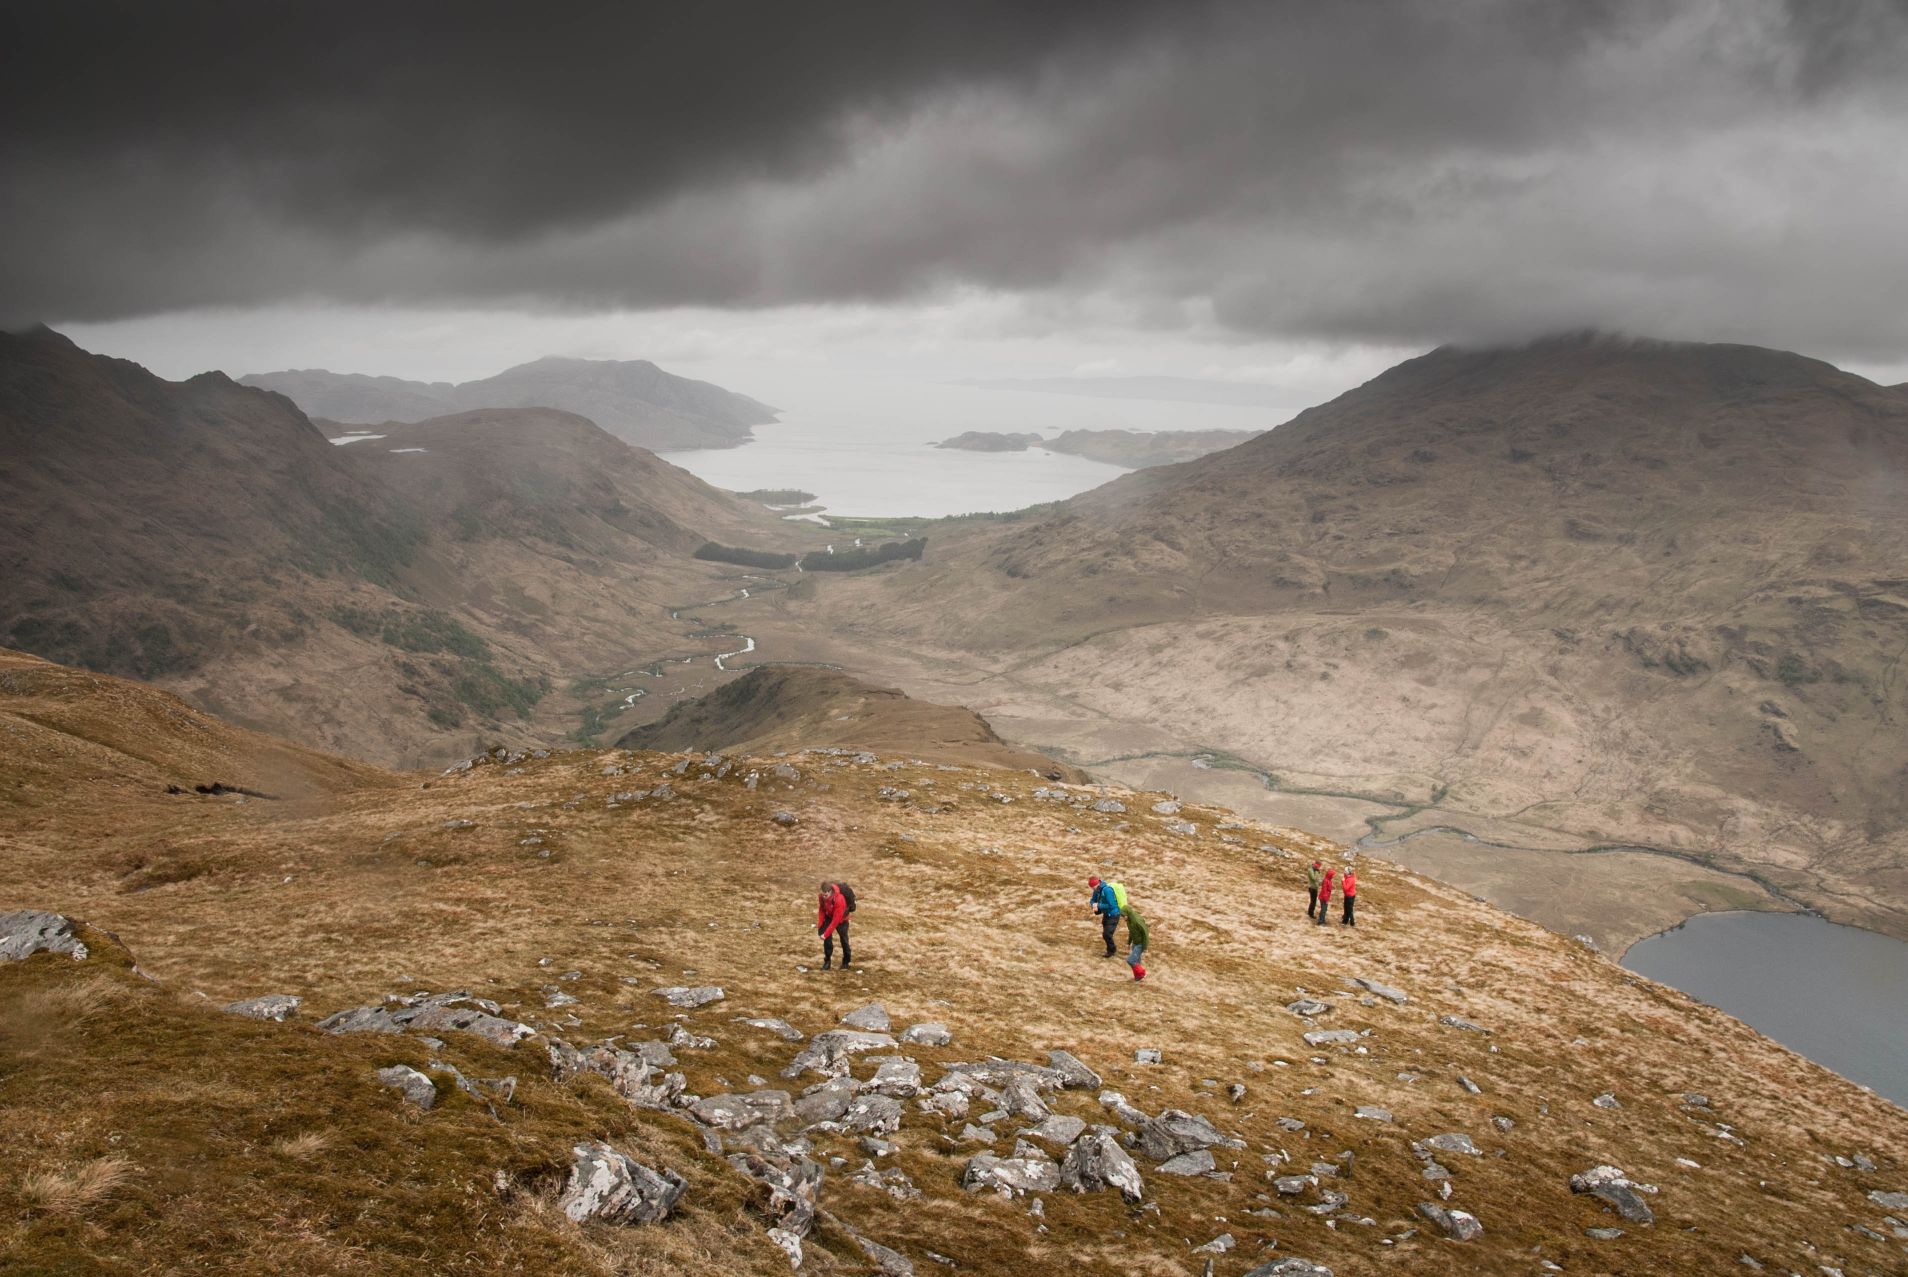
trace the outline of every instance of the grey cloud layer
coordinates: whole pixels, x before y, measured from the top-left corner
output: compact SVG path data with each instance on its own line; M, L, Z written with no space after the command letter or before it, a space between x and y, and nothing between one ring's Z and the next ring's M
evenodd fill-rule
M1123 302L1142 323L1198 312L1247 332L1397 341L1487 338L1582 324L1766 341L1859 356L1908 346L1908 256L1897 243L1908 214L1908 4L1901 0L1447 0L1367 3L679 5L645 14L627 6L57 6L6 18L0 297L17 314L69 319L297 298L648 306L911 298L956 284Z

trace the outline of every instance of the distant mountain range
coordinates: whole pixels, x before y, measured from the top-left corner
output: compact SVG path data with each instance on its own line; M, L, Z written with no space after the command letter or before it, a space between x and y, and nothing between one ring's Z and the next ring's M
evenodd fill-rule
M383 438L338 448L289 400L211 372L173 384L130 362L93 355L45 329L0 342L0 644L97 670L152 679L233 720L385 763L435 761L496 735L560 737L543 694L585 670L621 669L682 649L684 636L665 604L716 590L691 552L710 537L750 543L790 532L760 505L738 501L571 413L546 408L481 410L383 428Z
M282 393L310 416L352 426L417 421L473 409L542 407L577 413L626 443L656 451L735 446L750 440L752 426L774 423L777 409L713 384L669 374L647 360L616 361L547 357L509 369L492 377L460 383L427 382L308 369L244 375L239 383Z

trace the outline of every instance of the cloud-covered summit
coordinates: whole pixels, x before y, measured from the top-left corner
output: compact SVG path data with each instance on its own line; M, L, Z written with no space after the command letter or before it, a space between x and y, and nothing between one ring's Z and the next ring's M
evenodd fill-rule
M112 5L13 6L4 20L0 290L10 319L102 319L196 306L301 300L637 308L910 299L965 285L1120 310L1140 325L1216 321L1246 334L1393 342L1488 338L1585 325L1762 341L1848 355L1897 354L1908 341L1908 257L1898 247L1908 208L1908 4L1900 0L1453 0L1447 3L1020 3L661 6L452 4Z

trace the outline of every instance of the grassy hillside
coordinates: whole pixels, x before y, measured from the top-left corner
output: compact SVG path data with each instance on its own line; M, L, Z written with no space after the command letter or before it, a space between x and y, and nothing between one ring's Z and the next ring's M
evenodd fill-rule
M822 1170L820 1221L804 1240L804 1272L872 1272L849 1227L933 1273L942 1255L966 1271L1198 1272L1197 1246L1230 1233L1214 1271L1231 1277L1275 1258L1303 1256L1342 1274L1422 1271L1708 1274L1746 1254L1774 1270L1898 1272L1905 1252L1871 1194L1908 1189L1908 1115L1694 1002L1556 936L1383 862L1360 857L1360 927L1306 924L1302 869L1328 843L1197 807L1154 815L1157 797L1052 786L1020 773L806 754L774 762L615 751L489 757L446 777L365 773L355 785L285 800L169 793L130 761L107 802L86 782L121 759L163 758L203 725L189 712L138 729L65 774L46 736L0 755L0 792L31 795L0 809L8 907L49 908L87 920L95 956L0 962L0 1093L15 1154L0 1169L0 1247L23 1272L136 1272L205 1256L240 1272L788 1272L763 1185L708 1151L684 1112L626 1105L596 1076L552 1077L545 1043L664 1040L675 1026L712 1042L672 1048L692 1095L807 1088L819 1076L781 1077L800 1047L736 1017L779 1017L811 1036L875 999L903 1026L944 1023L949 1045L897 1044L931 1088L953 1064L1072 1051L1148 1119L1175 1108L1209 1119L1223 1136L1211 1175L1173 1176L1136 1148L1144 1193L1050 1191L1008 1200L960 1185L975 1153L1009 1154L1031 1120L1004 1116L974 1139L991 1099L956 1118L903 1098L892 1151L870 1155L854 1134L812 1129L806 1152ZM678 1214L651 1226L573 1225L555 1209L572 1143L598 1137L688 1181ZM415 991L469 990L538 1032L510 1049L462 1033L322 1035L318 1017ZM1145 984L1100 957L1083 881L1089 871L1122 876L1155 934ZM854 970L819 972L812 891L825 876L857 886ZM1651 1224L1627 1223L1568 1179L1604 1163L1650 1185ZM443 1100L418 1112L373 1074L400 1062L432 1073ZM213 1008L267 992L305 999L293 1022L261 1024ZM1054 1112L1130 1131L1090 1087L1044 1093ZM1482 1237L1447 1241L1417 1210L1428 1201L1475 1214ZM127 867L133 851L162 852L199 872L155 884ZM900 1171L921 1195L904 1201L854 1178L865 1162ZM468 1097L434 1059L471 1079L518 1078L513 1099ZM1450 1177L1432 1180L1413 1143L1462 1133L1478 1152L1426 1152ZM722 1000L677 1011L656 988L719 984ZM31 687L0 705L0 730L42 717ZM131 975L104 931L119 937L150 981ZM1331 1005L1307 1019L1286 1008L1303 995ZM1307 1044L1304 1033L1350 1029L1351 1041Z

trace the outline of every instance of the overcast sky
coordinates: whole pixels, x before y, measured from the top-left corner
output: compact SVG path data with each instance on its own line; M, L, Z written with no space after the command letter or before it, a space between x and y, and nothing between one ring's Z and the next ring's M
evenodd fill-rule
M696 366L895 367L928 376L1153 373L1348 383L1413 350L1593 325L1673 338L1751 341L1805 351L1900 381L1908 346L1908 0L1484 0L1204 3L833 0L828 4L134 3L6 4L0 38L0 314L10 325L39 319L170 373L308 365L432 377L481 375L540 353L646 356Z

